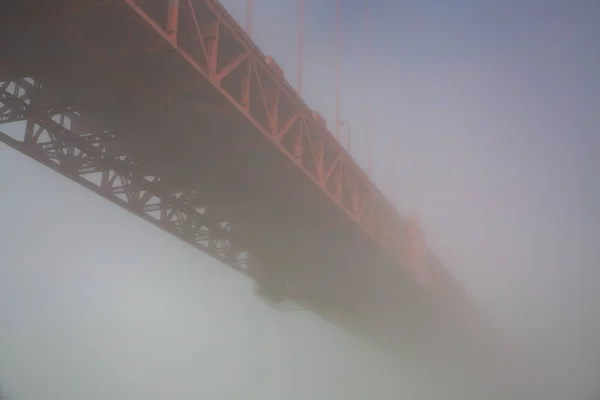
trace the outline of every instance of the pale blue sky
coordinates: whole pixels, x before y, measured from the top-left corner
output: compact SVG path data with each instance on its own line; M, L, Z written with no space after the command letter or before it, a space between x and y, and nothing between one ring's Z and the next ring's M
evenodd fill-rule
M600 145L600 6L597 1L519 0L496 1L372 0L373 37L367 40L362 30L362 1L344 0L343 90L342 117L351 121L358 161L364 164L365 90L374 92L375 180L388 194L392 183L398 187L398 209L419 214L432 247L475 297L517 338L549 367L543 372L571 398L589 398L600 372L600 299L595 293L600 285L600 161L597 156ZM386 399L398 390L425 399L408 371L385 376L385 361L371 359L373 368L355 366L349 358L371 357L369 352L347 352L356 345L306 314L278 315L253 298L251 285L208 258L6 148L0 148L0 179L4 192L0 222L4 259L0 269L0 322L11 330L0 329L0 379L22 394L30 359L48 363L34 370L42 383L50 367L56 376L80 374L82 385L64 384L54 392L102 387L100 391L139 394L156 386L125 382L125 376L167 382L164 390L213 398L280 398L292 391L299 398L367 398L375 386ZM335 113L334 58L334 1L306 0L304 90L306 102L326 116L332 128ZM273 54L294 86L296 77L296 1L255 0L253 36L266 54ZM243 22L244 0L225 0L224 5ZM118 352L114 357L93 343L108 335ZM397 182L391 182L390 156L398 156ZM140 327L155 334L144 339L128 337ZM342 387L324 373L334 371L349 384ZM392 134L398 135L398 149L389 149ZM108 383L93 381L95 367ZM205 360L224 359L208 371ZM76 253L67 252L65 244L82 246ZM151 357L150 347L169 362ZM49 366L60 359L65 369ZM225 340L224 351L215 347Z

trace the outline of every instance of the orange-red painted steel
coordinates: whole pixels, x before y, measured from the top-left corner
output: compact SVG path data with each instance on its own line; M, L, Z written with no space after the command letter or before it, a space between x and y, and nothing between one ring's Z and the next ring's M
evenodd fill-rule
M298 99L290 85L267 66L264 54L257 49L243 33L237 24L217 1L206 0L204 4L215 13L215 18L205 23L204 32L197 27L198 40L203 50L202 57L204 62L196 59L188 52L169 39L168 33L133 0L125 0L131 8L184 58L206 79L276 147L291 160L334 202L345 212L370 239L375 241L396 260L401 267L407 267L405 256L406 228L402 218L339 143L332 138L330 132L323 129L313 118L309 108ZM256 81L267 118L261 122L250 110L249 104L225 89L222 84L227 77L242 68L248 68ZM239 53L234 56L231 61L217 70L217 61L219 57L219 30L226 30L240 45ZM306 138L309 145L303 148L307 155L293 154L282 144L284 137L289 136ZM330 189L327 184L333 179L339 180L341 187ZM287 113L279 108L281 103L286 103ZM300 161L300 156L311 164ZM193 8L190 13L194 15Z
M263 54L217 0L5 0L0 13L0 141L254 279L259 295L277 305L288 299L339 325L400 353L407 358L448 334L456 336L449 348L469 347L482 323L476 310L425 243L417 221L405 220L372 182L334 135L318 112L309 108L287 81L276 60Z
M406 281L431 298L461 295L457 287L433 253L411 243L408 224L322 122L318 113L308 107L286 80L276 61L263 54L217 0L62 0L55 3L40 2L22 13L22 47L0 42L15 55L13 60L0 60L0 71L9 70L0 80L8 80L11 73L33 78L36 84L11 83L41 92L66 93L61 105L75 114L75 120L114 122L119 149L158 177L188 191L164 195L164 186L160 193L166 203L183 202L181 210L164 213L164 218L181 215L182 221L207 220L205 209L215 210L213 230L270 268L248 273L254 277L278 276L293 300L321 299L326 291L330 303L343 302L345 309L359 309L366 300L397 305L407 301ZM40 153L6 139L6 143L37 159ZM36 47L35 35L52 37L53 43ZM51 60L47 54L58 42L63 48ZM411 262L410 250L419 247L419 262ZM169 219L159 220L159 226L177 233L179 228L168 228ZM6 105L17 104L17 100L6 93ZM66 129L47 123L50 128L63 135ZM201 247L194 238L184 239ZM317 279L328 284L315 285ZM208 223L198 222L194 229ZM289 268L275 266L289 263Z

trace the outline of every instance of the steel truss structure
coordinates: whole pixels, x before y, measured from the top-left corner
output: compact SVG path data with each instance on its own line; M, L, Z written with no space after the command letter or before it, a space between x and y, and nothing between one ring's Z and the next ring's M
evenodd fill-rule
M73 132L82 114L56 102L54 106L36 107L36 98L42 95L43 86L30 79L0 82L0 124L23 123L9 127L10 133L0 132L0 140L8 145L139 216L151 222L236 269L243 271L247 270L247 253L231 231L228 222L220 220L209 208L190 207L187 203L190 189L184 190L173 187L159 177L147 174L139 164L114 146L117 136L108 129Z
M289 299L334 320L352 319L409 332L408 326L422 324L424 310L447 299L466 306L461 293L436 257L412 239L422 237L412 223L405 221L329 131L318 114L309 108L289 85L277 63L264 55L216 0L9 0L0 18L0 140L23 153L258 281L261 295L276 303Z

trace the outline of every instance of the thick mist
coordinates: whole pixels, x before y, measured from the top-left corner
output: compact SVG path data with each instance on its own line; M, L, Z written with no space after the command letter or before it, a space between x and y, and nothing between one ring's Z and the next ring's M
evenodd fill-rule
M600 81L596 76L600 63L600 5L591 1L464 1L371 1L371 37L364 36L364 1L343 2L342 118L352 123L355 156L365 166L366 94L372 92L375 144L374 178L386 193L399 193L395 202L402 213L417 213L423 222L429 243L453 272L520 349L520 354L538 367L531 373L556 397L585 398L600 390L596 381L600 371L600 305L595 293L600 277L600 184L597 151L600 147ZM335 111L335 2L305 0L304 95L306 102L326 116L333 131ZM295 83L296 59L296 3L270 0L256 0L253 36L266 53L274 55ZM243 2L225 2L237 18L244 16ZM398 171L390 172L392 156L397 158ZM398 148L390 148L392 134L397 136Z
M600 162L597 155L600 144L600 44L600 6L594 1L515 0L499 1L371 1L372 37L363 35L364 1L343 1L342 118L352 123L353 151L360 164L365 165L366 93L373 93L374 179L385 193L399 193L395 202L402 213L418 213L430 245L499 326L530 367L524 380L505 382L507 386L528 385L528 398L587 399L600 390L600 309L597 291L600 279ZM12 150L0 146L0 252L0 384L13 399L162 399L166 398L247 399L367 399L374 398L447 399L449 389L418 374L410 366L388 360L308 312L278 313L253 297L252 283L206 256ZM306 102L326 117L333 131L335 111L335 1L305 0L304 95ZM273 54L293 86L296 79L297 6L294 0L254 0L253 37L266 54ZM240 22L244 19L244 0L226 0L222 2ZM398 171L390 171L392 156L397 158ZM398 148L390 148L392 134L397 136Z

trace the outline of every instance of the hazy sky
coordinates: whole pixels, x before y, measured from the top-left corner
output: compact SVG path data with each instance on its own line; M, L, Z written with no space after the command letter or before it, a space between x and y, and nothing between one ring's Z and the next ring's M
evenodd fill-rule
M583 399L600 390L600 296L595 293L600 286L600 85L600 4L596 1L372 0L372 37L366 38L363 29L364 0L344 0L342 117L351 121L358 160L364 164L365 92L373 92L376 182L387 193L396 184L398 209L419 214L430 244L471 293L501 322L503 327L545 363L547 376L572 399ZM3 190L0 232L0 380L17 399L36 399L47 389L51 398L167 398L265 399L445 398L428 393L408 369L399 371L331 327L306 313L278 314L253 297L251 284L225 267L8 148L0 146L0 181ZM334 1L306 0L304 90L306 102L326 116L332 129L335 112L334 61ZM296 1L255 0L253 36L265 53L275 55L293 86L296 80ZM244 0L223 1L235 17L243 22ZM398 159L396 174L389 171L393 155ZM398 148L389 148L391 135L397 135Z

